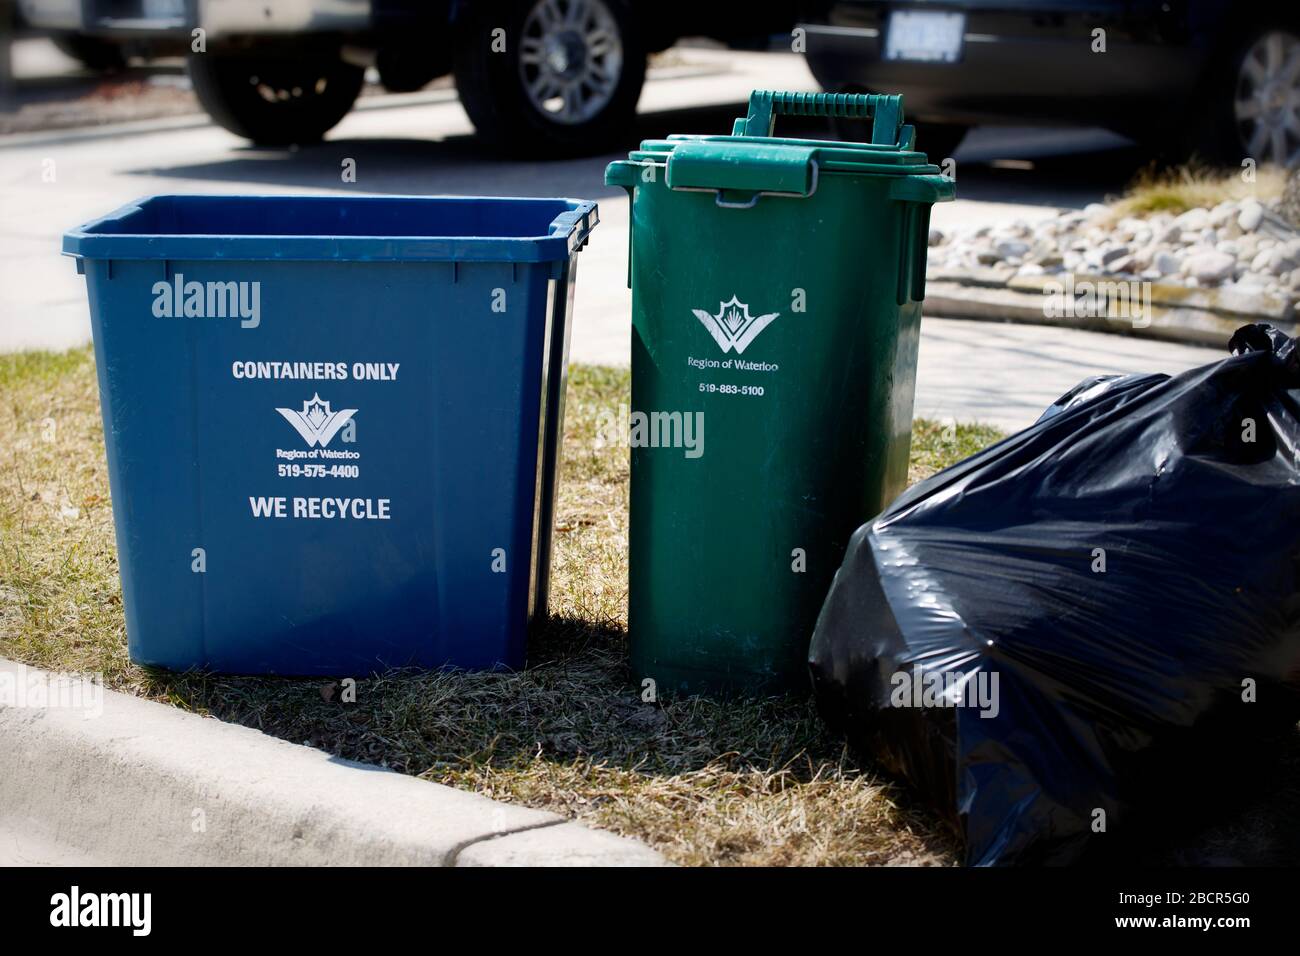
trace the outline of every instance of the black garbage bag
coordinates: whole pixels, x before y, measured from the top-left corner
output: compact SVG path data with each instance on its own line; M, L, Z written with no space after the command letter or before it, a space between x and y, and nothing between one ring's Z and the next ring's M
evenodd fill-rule
M1289 338L1268 326L1245 326L1232 337L1229 358L1179 375L1132 375L1086 380L1051 407L1035 425L914 486L853 536L818 620L810 649L810 667L819 708L828 721L935 802L958 828L969 864L1074 863L1162 802L1192 767L1209 768L1241 742L1293 726L1300 717L1300 458L1300 355Z

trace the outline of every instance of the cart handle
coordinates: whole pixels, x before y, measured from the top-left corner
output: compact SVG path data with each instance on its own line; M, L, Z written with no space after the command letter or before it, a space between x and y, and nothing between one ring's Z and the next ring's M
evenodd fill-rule
M756 90L751 93L746 117L735 121L733 135L771 137L777 115L873 119L871 144L904 146L903 99L900 94L818 94Z

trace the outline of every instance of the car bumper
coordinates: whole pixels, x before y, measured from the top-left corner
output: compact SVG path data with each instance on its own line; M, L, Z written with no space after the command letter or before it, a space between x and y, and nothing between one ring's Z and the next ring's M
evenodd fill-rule
M1091 29L1082 24L1052 30L1034 29L1002 34L980 31L978 17L968 21L959 61L951 63L884 60L883 26L806 25L808 65L823 87L832 91L902 92L909 119L965 125L1014 121L1082 123L1120 129L1141 126L1145 113L1172 97L1187 98L1199 77L1199 57L1185 46L1134 41L1118 29L1108 29L1106 53L1093 52Z
M371 24L371 0L164 0L20 0L20 7L27 22L38 28L123 38L187 34L199 27L211 38L246 35L283 35L305 33L347 33L365 31Z

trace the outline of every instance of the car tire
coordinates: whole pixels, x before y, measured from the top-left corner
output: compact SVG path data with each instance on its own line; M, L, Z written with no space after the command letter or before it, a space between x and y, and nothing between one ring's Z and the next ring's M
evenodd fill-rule
M1210 160L1236 165L1248 158L1261 165L1271 163L1293 168L1300 164L1300 134L1290 129L1287 121L1293 112L1300 109L1300 72L1287 65L1292 57L1300 58L1300 27L1273 25L1255 29L1228 50L1220 68L1211 71L1212 88L1206 93L1210 107L1199 129L1199 139L1192 144L1199 154Z
M645 74L646 56L627 0L507 0L501 3L472 5L458 24L454 72L460 100L483 141L506 152L556 156L589 155L617 147L630 130Z
M280 58L204 53L189 56L189 72L198 100L213 120L224 128L259 145L283 146L316 142L348 113L360 92L365 71L332 55L317 55Z

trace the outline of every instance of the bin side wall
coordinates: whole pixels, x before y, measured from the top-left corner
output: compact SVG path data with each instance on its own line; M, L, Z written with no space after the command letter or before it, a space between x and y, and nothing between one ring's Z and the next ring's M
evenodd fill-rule
M910 298L917 217L888 196L889 178L825 175L813 199L762 198L750 209L719 208L710 193L672 191L657 183L637 185L633 210L633 412L697 414L703 418L704 453L693 459L680 448L635 447L632 451L629 632L635 676L654 678L662 690L807 690L806 651L818 610L853 529L874 515L905 485L921 307Z
M236 262L89 261L87 266L130 649L142 663L249 673L356 674L387 666L519 667L524 664L549 264ZM223 295L236 306L217 316ZM202 549L203 568L196 571L195 548Z

